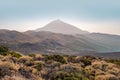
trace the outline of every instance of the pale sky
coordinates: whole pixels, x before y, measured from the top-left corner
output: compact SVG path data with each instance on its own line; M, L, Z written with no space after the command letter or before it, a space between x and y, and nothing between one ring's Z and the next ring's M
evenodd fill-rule
M30 30L42 27L49 22L54 20L59 19L63 20L63 21L76 26L77 27L83 30L86 30L92 32L97 32L115 34L119 34L120 36L120 0L0 0L0 29L8 29L22 31Z

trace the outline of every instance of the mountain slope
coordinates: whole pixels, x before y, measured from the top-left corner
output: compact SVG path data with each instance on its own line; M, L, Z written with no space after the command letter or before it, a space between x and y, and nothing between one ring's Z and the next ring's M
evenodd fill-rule
M5 45L11 49L12 50L19 51L17 52L28 53L26 54L31 53L61 53L65 54L63 53L73 54L77 54L81 52L94 52L99 51L107 48L103 47L105 46L101 46L95 43L92 43L84 38L80 37L82 38L75 37L77 36L67 35L62 34L47 32L39 32L29 31L22 33L15 31L8 31L10 30L6 31L2 30L0 32L0 45ZM4 38L3 36L4 34Z
M85 53L90 53L113 52L120 52L120 36L104 34L100 34L96 33L80 35L67 35L63 34L53 33L46 31L37 32L33 31L29 31L21 33L21 32L5 30L0 30L0 45L4 45L8 47L12 50L13 50L24 53L24 54L33 53L59 53L75 54L73 55L77 54L77 55Z
M87 52L92 51L96 51L101 48L102 50L102 48L105 49L104 47L94 44L88 41L83 40L85 39L74 37L76 36L66 35L60 34L48 32L27 32L24 34L30 35L36 37L40 39L39 44L44 43L46 44L46 48L47 47L49 46L57 43L56 47L55 45L51 47L48 47L53 49L51 50L59 53L71 53L75 54L77 51L77 53L83 51L83 52L85 51L89 51ZM59 43L60 46L61 44L61 47L57 48Z
M0 42L3 42L1 41L6 42L13 42L14 44L14 40L16 42L30 42L31 41L31 37L22 33L21 33L17 31L4 30L0 30Z
M54 21L53 21L48 24L42 28L37 29L36 31L48 31L56 33L69 34L87 34L90 32L84 31L83 31L79 29L72 25L66 23L60 20L56 20Z
M98 43L102 45L103 45L103 46L108 48L108 52L120 52L120 36L118 35L114 35L99 33L94 33L90 34L84 35L85 36L95 41L94 42L94 43ZM106 49L106 51L107 51L107 50Z

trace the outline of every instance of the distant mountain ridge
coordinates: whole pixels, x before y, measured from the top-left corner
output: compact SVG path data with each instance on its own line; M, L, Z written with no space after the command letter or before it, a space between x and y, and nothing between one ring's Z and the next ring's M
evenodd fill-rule
M117 55L120 56L119 54L120 50L120 36L118 35L114 35L98 33L92 33L86 32L83 34L79 33L79 31L81 32L82 30L77 29L78 31L77 33L71 32L73 27L76 31L76 28L70 25L72 27L68 28L70 29L70 33L68 30L68 33L60 33L61 31L57 33L58 32L46 31L30 31L22 32L7 30L0 30L0 45L3 45L8 47L12 50L20 52L25 54L34 53L56 53L67 54L78 55L91 54L95 55L93 53L106 53L106 54L110 52L110 53L114 54L114 52L118 52ZM54 22L53 20L53 25L56 25L55 28L57 25L67 25L67 28L69 24L60 21ZM104 54L100 54L102 55ZM51 26L51 23L50 24ZM59 31L59 28L58 29ZM73 34L75 35L72 35Z
M53 21L49 23L45 26L43 28L39 28L34 31L47 31L56 33L69 34L74 34L72 35L77 34L89 34L89 32L81 30L78 28L70 24L64 22L60 20L57 20Z

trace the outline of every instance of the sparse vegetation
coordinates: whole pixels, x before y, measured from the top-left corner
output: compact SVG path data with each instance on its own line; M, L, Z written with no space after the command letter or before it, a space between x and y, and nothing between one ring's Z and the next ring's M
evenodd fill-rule
M7 48L3 47L1 47L0 58L0 80L120 80L120 61L118 58L117 60L109 59L98 58L90 56L78 56L62 55L56 54L58 55L47 55L37 54L23 55L19 53L15 52L10 52ZM4 54L1 53L3 52Z
M8 51L10 50L6 47L2 46L0 46L0 55L6 56L4 55L10 55L14 57L19 58L22 56L20 53L12 51Z

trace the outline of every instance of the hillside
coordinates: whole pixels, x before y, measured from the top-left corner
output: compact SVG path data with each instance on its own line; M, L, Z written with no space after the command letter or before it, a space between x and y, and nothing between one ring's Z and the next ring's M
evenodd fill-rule
M94 43L98 43L102 45L103 45L103 46L108 48L108 52L120 52L120 36L118 35L105 34L101 33L90 33L92 34L83 35L85 36L95 41L94 42Z
M11 49L12 50L24 53L24 54L33 53L60 53L67 54L65 53L72 54L77 54L81 52L95 52L104 50L108 49L106 48L105 47L98 44L94 43L89 40L86 39L88 38L78 37L70 35L61 34L48 32L39 32L29 31L22 33L15 31L15 33L12 32L14 31L5 31L5 33L0 33L1 36L0 37L1 41L0 42L1 45L5 45Z
M5 47L0 46L0 80L120 80L120 60L108 59L96 57L88 56L79 56L63 55L59 55L57 54L53 55L35 54L24 55L20 53L16 52L10 51Z
M14 31L1 29L0 32L0 41L3 42L11 42L12 43L13 42L14 44L14 40L16 42L30 42L31 41L31 37L22 33L21 33L17 31L16 31L12 30Z
M69 35L56 33L52 33L47 31L42 31L38 32L32 31L22 32L6 30L0 30L0 45L4 45L8 47L12 50L20 52L25 54L36 53L54 53L71 54L76 55L87 54L89 55L91 53L105 53L116 52L120 52L120 36L104 34L99 34L95 33L80 35Z

